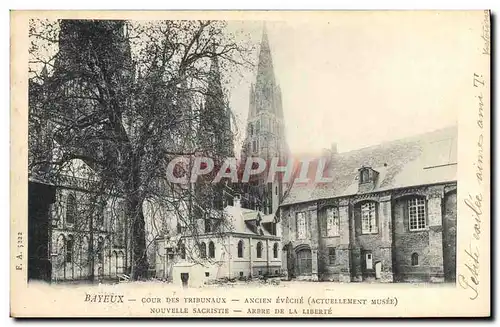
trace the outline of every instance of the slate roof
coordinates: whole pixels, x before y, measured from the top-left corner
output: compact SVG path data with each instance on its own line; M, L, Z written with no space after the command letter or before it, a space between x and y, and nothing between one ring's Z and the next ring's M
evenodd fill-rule
M274 214L267 214L269 215L262 216L262 220L261 223L271 223L275 222L276 218L276 215Z
M258 228L256 222L260 215L260 222L263 222L262 218L265 217L261 212L254 210L239 207L235 206L227 206L225 209L226 214L232 228L229 229L228 232L243 234L270 236L274 236L261 224L260 225L261 228ZM262 234L259 232L262 231Z
M307 185L294 183L285 198L281 206L330 198L348 196L358 194L359 174L359 169L364 166L368 166L377 171L379 175L375 186L369 193L421 185L457 181L457 139L458 133L456 125L431 132L408 138L388 142L373 146L347 152L328 155L325 176L333 177L333 182L313 185L312 183Z

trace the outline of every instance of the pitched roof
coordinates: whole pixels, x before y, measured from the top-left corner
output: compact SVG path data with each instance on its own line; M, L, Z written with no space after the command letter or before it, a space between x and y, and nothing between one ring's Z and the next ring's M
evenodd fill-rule
M258 217L260 216L259 223L263 222L261 221L262 217L266 217L258 211L253 210L234 206L227 206L225 209L230 225L228 232L243 234L259 235L268 236L273 236L264 226L257 224Z
M359 194L358 188L359 169L364 166L370 167L379 173L376 184L369 193L387 190L421 185L457 181L457 127L453 126L413 137L397 140L343 153L334 153L329 156L325 171L325 176L332 177L334 182L302 184L294 183L283 201L282 206L291 204Z
M264 216L263 215L261 223L271 223L275 222L276 216L275 214L269 214Z

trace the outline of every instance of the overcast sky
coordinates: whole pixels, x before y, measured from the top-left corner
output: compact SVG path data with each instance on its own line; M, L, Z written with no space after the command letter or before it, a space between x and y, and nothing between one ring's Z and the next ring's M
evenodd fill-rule
M456 23L456 16L421 12L395 15L360 13L350 13L331 15L334 20L322 20L266 22L277 80L282 90L287 137L290 149L295 153L318 152L336 142L340 152L347 151L456 124L458 118L457 109L460 99L459 90L470 83L470 72L464 72L460 67L469 66L473 55L468 42L468 25ZM231 91L231 105L242 127L248 115L248 96L250 84L256 76L249 72L244 78L239 78ZM232 23L231 28L245 30L255 42L260 42L262 31L262 22L247 22L243 23Z
M311 15L298 15L291 19L266 22L277 82L281 85L287 138L291 151L296 154L316 153L336 142L340 152L347 151L452 125L458 121L457 109L460 105L461 90L470 86L470 71L464 71L463 67L471 67L475 53L470 46L471 35L470 28L457 12L340 12ZM237 154L241 148L248 111L250 83L255 81L255 71L246 70L228 78L233 82L230 86L230 105L236 116L240 133L235 143ZM263 21L230 21L227 29L243 41L259 44L262 36ZM258 54L257 50L254 55L256 61Z

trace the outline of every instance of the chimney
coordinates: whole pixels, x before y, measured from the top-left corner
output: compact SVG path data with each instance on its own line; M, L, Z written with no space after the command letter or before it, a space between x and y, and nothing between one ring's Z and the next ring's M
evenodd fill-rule
M331 144L331 148L330 150L332 154L336 154L338 153L337 144L338 143L333 143Z
M237 208L241 208L241 201L240 196L241 195L237 194L233 197L233 206Z

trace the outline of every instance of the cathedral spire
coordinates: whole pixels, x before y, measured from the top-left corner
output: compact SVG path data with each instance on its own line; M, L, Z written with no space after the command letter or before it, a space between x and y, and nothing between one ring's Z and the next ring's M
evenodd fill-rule
M265 87L263 86L274 87L275 85L275 80L273 64L272 58L266 26L264 24L261 43L260 47L258 67L257 76L257 87Z
M204 148L210 149L215 153L222 158L230 157L234 155L234 148L231 130L231 123L230 110L227 105L225 98L221 80L220 68L217 53L217 46L215 43L211 45L210 56L210 66L207 81L207 86L204 107L201 111L200 118L200 142L204 144Z

